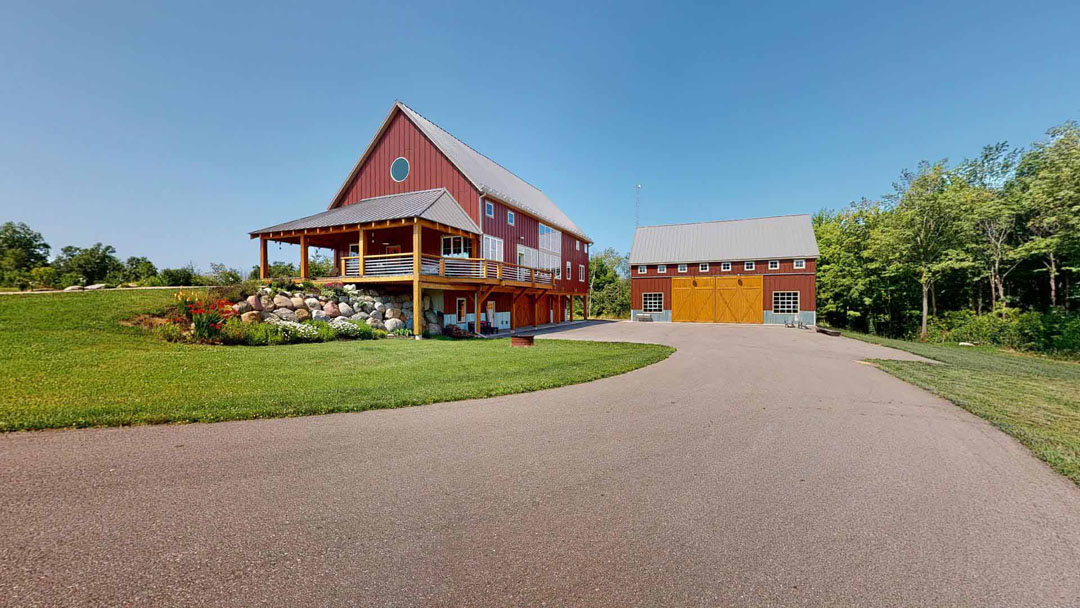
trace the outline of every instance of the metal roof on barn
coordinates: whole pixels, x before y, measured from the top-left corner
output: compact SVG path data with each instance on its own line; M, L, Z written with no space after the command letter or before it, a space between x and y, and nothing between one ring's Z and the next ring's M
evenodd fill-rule
M631 265L646 264L664 264L760 260L784 258L817 258L819 253L810 215L796 215L669 225L645 226L637 228L629 258Z
M445 188L389 195L364 199L356 204L339 207L313 215L253 231L251 235L316 228L322 228L362 223L418 217L476 234L481 230Z

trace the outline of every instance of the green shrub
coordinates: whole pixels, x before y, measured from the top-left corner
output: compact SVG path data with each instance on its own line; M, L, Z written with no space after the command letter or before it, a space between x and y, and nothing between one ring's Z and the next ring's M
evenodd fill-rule
M191 265L186 267L171 269L167 268L160 271L159 277L166 286L192 286L196 284L195 281L196 273Z
M228 285L213 286L209 288L209 297L212 299L224 299L233 302L237 302L252 295L257 295L259 288L263 285L260 281L254 280L249 280L240 283Z
M321 342L328 342L337 339L338 333L328 322L319 320L306 322L314 327L318 332L317 337L312 339L312 341Z
M948 342L969 342L1006 347L1024 351L1067 354L1080 352L1080 314L1056 309L1046 312L1031 311L1022 313L1018 310L1005 308L991 314L978 315L970 311L955 311L945 313L931 320L928 326L928 341L941 343Z
M153 331L157 336L166 341L171 342L180 342L187 341L187 336L183 333L183 329L181 325L176 323L165 323L155 327Z

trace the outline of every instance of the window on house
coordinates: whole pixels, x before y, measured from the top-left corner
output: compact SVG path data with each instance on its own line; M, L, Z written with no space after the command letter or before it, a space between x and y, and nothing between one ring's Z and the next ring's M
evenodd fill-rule
M398 157L392 162L390 170L391 178L396 182L402 182L407 178L410 168L408 160L403 157Z
M666 265L661 264L657 266L657 272L662 274L667 272L666 271Z
M464 324L467 320L467 310L466 305L467 302L465 298L457 298L456 303L455 310L458 324Z
M794 261L794 268L797 269L805 269L805 260L803 259L797 259L795 260Z
M643 312L650 313L658 313L663 311L663 293L645 293L642 295L643 299Z
M575 242L576 250L580 251L581 249L581 242L577 240L575 240Z
M729 262L725 262L721 263L721 271L731 271L731 263Z
M782 313L793 314L799 312L799 291L777 291L773 293L773 313Z
M585 282L586 280L586 272L585 265L579 265L579 281L581 282Z
M685 264L679 264L678 267L678 271L679 273L683 273L687 272L687 265Z
M442 257L455 257L464 258L471 257L472 253L472 239L459 236L442 236Z
M570 280L572 277L572 266L570 261L566 261L566 273L565 275L567 280Z
M510 225L515 225L515 221L516 217L514 212L508 210L507 213L507 224Z
M504 243L502 239L486 235L484 237L484 248L483 257L489 260L499 261L503 261L504 257Z
M494 218L494 204L489 201L485 201L485 215L488 217Z
M771 260L768 262L768 266L769 270L778 270L780 266L780 264L778 260Z
M749 271L751 271L755 269L755 262L744 262L744 270Z
M709 270L709 264L707 263L700 263L699 266L699 272L708 272Z
M646 274L647 272L647 267L643 265L639 265L637 268L639 274Z
M562 277L561 271L561 267L556 266L554 269L554 278L557 279L561 279Z

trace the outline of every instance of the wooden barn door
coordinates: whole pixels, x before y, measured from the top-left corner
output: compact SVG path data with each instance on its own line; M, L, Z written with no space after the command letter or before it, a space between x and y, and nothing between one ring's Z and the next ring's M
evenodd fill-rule
M716 304L715 321L723 323L763 323L762 290L763 289L762 276L737 276L733 277L716 277Z
M692 277L688 278L672 278L672 320L678 322L713 322L715 314L715 283L713 277Z

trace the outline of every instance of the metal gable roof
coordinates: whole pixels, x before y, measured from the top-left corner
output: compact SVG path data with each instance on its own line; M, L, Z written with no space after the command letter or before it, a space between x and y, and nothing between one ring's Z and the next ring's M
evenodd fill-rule
M819 254L810 214L761 218L639 227L636 231L629 259L631 265L644 264L664 264L756 260L783 258L817 258Z
M252 235L309 228L318 228L406 218L418 217L477 234L482 231L445 188L390 195L364 199L353 204L335 208L310 216L253 231Z
M572 220L540 190L472 148L399 101L395 104L435 145L482 193L487 194L529 213L559 229L570 233L588 242L592 242Z

